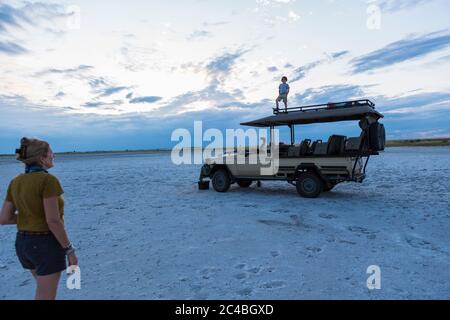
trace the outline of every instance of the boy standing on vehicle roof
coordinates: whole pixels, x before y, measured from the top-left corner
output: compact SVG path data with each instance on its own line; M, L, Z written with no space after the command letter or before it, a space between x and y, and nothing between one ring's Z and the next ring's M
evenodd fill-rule
M285 108L286 113L287 111L287 95L288 97L290 87L289 86L287 83L288 80L286 76L284 76L281 78L281 82L282 82L279 86L279 95L275 101L276 101L276 108L278 111L279 107L279 102L282 101L284 102Z

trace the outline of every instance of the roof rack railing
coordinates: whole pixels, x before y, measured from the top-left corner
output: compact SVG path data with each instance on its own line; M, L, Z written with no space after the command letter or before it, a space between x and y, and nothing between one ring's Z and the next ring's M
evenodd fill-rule
M323 109L337 109L350 107L365 106L369 106L375 109L375 104L366 98L361 100L355 100L340 102L330 102L325 104L321 104L305 106L286 108L288 109L282 108L273 108L273 113L276 114L294 112L300 112L315 111Z

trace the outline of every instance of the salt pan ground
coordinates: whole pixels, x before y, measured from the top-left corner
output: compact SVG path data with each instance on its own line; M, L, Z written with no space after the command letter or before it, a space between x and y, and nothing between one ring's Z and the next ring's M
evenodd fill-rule
M57 297L61 299L450 299L450 147L431 148L389 148L381 156L370 159L367 180L362 184L342 184L317 199L305 199L298 196L294 187L282 182L263 182L261 188L254 186L244 190L234 185L227 194L197 190L198 165L173 166L169 153L144 153L112 155L74 155L58 156L51 172L59 177L65 190L66 224L71 238L78 250L82 279L81 290L67 290L64 276ZM15 227L3 225L0 229L0 299L32 299L34 294L34 284L30 274L21 268L14 252ZM5 196L7 184L23 168L11 158L3 157L0 161L0 195ZM366 268L377 264L381 270L381 290L368 290Z

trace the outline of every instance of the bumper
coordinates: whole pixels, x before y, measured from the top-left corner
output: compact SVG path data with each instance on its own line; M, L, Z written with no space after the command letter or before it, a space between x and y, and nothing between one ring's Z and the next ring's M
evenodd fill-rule
M204 164L201 169L198 183L198 189L201 190L208 190L209 188L209 181L203 181L204 178L208 178L210 177L211 169L212 169L210 165L206 164Z
M202 181L203 179L208 177L209 178L211 173L212 167L210 165L206 164L204 164L201 168L200 172L199 181Z

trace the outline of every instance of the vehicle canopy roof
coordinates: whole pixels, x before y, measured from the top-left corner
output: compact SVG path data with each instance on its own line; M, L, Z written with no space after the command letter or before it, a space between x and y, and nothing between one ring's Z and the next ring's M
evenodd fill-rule
M383 117L382 114L375 110L375 104L368 100L356 100L352 101L314 105L300 107L288 108L286 112L279 111L274 108L274 115L252 121L241 123L241 125L259 127L269 127L285 125L306 124L343 121L360 120L369 115L377 120Z

